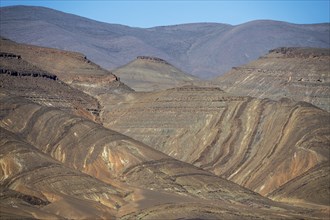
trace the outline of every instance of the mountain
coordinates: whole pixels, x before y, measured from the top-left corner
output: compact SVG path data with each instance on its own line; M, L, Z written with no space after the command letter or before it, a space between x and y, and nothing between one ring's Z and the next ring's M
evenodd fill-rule
M299 101L306 101L330 112L330 67L329 63L330 57L330 49L312 48L278 48L271 51L267 54L254 61L242 66L235 67L229 72L213 81L226 91L238 95L247 95L260 98L269 98L278 100L284 97Z
M0 49L0 86L1 88L0 95L8 95L16 97L22 97L45 106L62 109L71 113L88 118L92 120L100 122L99 111L99 102L93 97L77 89L73 88L59 80L58 76L41 69L24 59L25 57L18 54L10 53L6 49L5 42ZM1 40L2 44L5 41ZM14 45L18 46L20 45L16 44Z
M1 46L0 51L15 54L33 66L34 72L36 68L54 75L61 81L75 88L77 88L93 96L94 96L100 93L108 92L115 93L129 92L133 90L122 83L121 83L115 75L99 66L87 59L85 55L78 53L56 49L36 46L25 44L20 44L1 37L0 42ZM18 66L12 65L16 68Z
M98 124L83 118L69 114L61 110L38 105L30 101L10 96L2 96L0 108L1 115L0 126L1 177L0 181L1 197L1 215L8 218L68 218L72 219L89 218L107 219L112 218L128 219L137 218L157 219L200 218L204 219L235 218L244 218L249 219L260 218L287 219L308 217L321 218L326 216L312 209L303 209L275 202L260 195L193 165L176 160L140 142L121 134L105 128Z
M126 64L139 56L151 56L158 57L167 61L185 72L201 78L212 78L228 71L234 66L238 66L249 62L264 54L271 49L279 47L314 47L329 48L329 40L330 28L329 23L321 24L301 25L269 20L259 20L233 26L233 25L213 23L203 23L187 24L149 28L136 28L115 24L104 23L42 7L16 6L14 7L1 7L0 14L1 35L18 42L50 47L79 52L87 55L89 59L106 69L113 69Z
M119 77L125 84L132 88L136 91L151 91L155 90L172 88L178 86L191 83L198 78L183 72L166 61L162 59L154 57L139 56L131 62L123 66L113 70L113 73Z
M277 199L284 199L292 189L289 182L304 175L304 181L296 181L294 188L305 187L299 198L306 203L317 199L310 199L311 195L316 198L330 197L328 189L330 183L326 183L330 175L320 172L318 178L308 174L323 163L329 166L329 149L330 113L305 102L294 102L284 98L278 101L273 101L269 99L257 99L245 96L238 96L229 94L216 87L207 87L185 86L158 92L141 94L135 98L131 96L119 105L113 106L111 110L104 109L103 120L104 126L120 132L149 145L164 153L182 161L190 163L252 190L265 196L269 196L277 190L282 187L281 193L277 193Z

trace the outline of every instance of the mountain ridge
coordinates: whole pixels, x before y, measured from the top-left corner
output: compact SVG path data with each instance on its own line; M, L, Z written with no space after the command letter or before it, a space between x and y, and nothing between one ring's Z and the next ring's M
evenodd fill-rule
M122 25L100 22L51 9L25 6L21 7L1 7L1 35L21 43L27 43L79 52L87 55L91 60L104 68L111 69L124 65L138 56L142 55L159 57L171 63L184 71L201 78L211 78L223 74L232 67L244 64L262 55L271 49L282 46L294 46L329 47L330 41L328 37L330 32L329 23L323 24L295 24L273 20L252 21L239 25L232 25L217 23L196 23L145 28L136 28Z

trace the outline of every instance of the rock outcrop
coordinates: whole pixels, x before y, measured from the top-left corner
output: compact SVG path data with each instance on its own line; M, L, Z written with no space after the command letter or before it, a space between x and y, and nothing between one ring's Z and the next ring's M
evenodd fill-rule
M268 54L246 65L234 68L226 74L216 79L218 85L223 89L228 92L239 95L247 95L260 98L269 98L278 100L284 97L292 99L296 101L305 101L317 106L328 111L330 110L330 67L329 63L330 57L330 49L306 48L279 48L269 51Z
M304 102L295 103L287 99L282 99L278 102L267 99L260 100L249 97L230 95L218 88L207 88L187 86L155 93L143 94L137 97L131 97L103 114L104 126L130 136L147 144L175 158L195 165L266 196L301 175L307 175L310 170L329 160L330 117L329 113ZM306 186L309 191L304 195L299 196L307 198L312 189ZM330 196L324 185L319 185L326 194Z

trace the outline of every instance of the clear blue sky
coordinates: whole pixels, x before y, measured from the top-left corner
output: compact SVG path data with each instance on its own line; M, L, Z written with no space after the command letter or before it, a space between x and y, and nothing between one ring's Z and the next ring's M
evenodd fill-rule
M181 1L175 0L153 1L149 0L145 1L131 0L133 1L113 0L102 0L98 1L86 0L41 0L43 1L35 0L26 1L14 0L0 0L0 6L19 5L26 5L43 6L74 14L100 21L120 24L137 27L148 27L186 23L201 22L214 22L232 24L234 25L258 19L269 19L301 24L305 24L329 22L329 11L330 9L329 0L295 0L291 1L287 0L264 1L260 0L255 1L241 0L224 1L220 0L207 1L197 0L191 1L187 0Z

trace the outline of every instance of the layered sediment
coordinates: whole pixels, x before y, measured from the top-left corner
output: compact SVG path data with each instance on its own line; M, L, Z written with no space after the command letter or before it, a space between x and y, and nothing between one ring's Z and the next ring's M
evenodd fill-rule
M310 169L318 166L322 163L329 161L330 116L328 112L317 108L310 104L303 102L296 103L286 99L275 101L268 99L256 99L249 97L230 95L218 88L207 88L187 86L155 93L142 94L136 98L131 97L119 105L104 113L103 118L105 126L130 136L147 144L175 158L195 165L266 196L292 180L308 173ZM307 198L312 189L307 187L309 192L302 196Z
M14 97L22 97L46 106L56 107L69 112L100 122L99 117L100 109L98 101L94 98L79 90L72 88L58 79L57 76L41 69L35 66L23 59L18 55L11 53L9 57L7 52L7 56L0 56L0 86L2 95L7 94Z
M305 210L274 202L238 185L192 165L179 161L126 136L107 129L89 120L52 108L41 106L34 103L17 98L2 98L0 107L1 117L0 125L2 129L1 148L1 172L3 177L0 182L3 191L1 203L7 216L11 217L34 216L38 218L53 216L60 218L75 218L86 217L107 219L112 217L124 219L139 218L162 218L166 217L170 219L183 218L228 218L243 217L249 219L257 217L266 218L297 218L305 216L314 215L318 218L325 215L310 209ZM25 204L24 214L14 212Z
M223 89L228 92L239 95L247 95L260 98L269 98L278 100L284 97L292 99L296 101L305 101L328 111L330 110L330 67L329 63L330 57L330 49L308 48L278 48L273 50L270 50L268 54L248 64L239 67L235 67L225 75L219 77L214 81Z
M138 56L136 59L125 65L115 69L113 72L116 75L126 84L132 88L137 91L154 91L171 88L188 84L188 85L192 83L197 80L197 78L182 71L161 58L145 56Z

